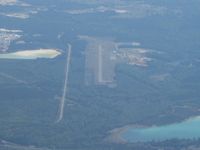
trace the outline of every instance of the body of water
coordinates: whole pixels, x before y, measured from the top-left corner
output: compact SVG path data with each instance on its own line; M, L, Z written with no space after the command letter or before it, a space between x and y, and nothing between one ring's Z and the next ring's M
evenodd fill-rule
M199 117L192 118L182 122L163 126L154 126L146 128L131 128L131 127L126 130L121 134L121 138L127 142L144 142L157 141L161 141L173 139L195 139L200 138L200 117L198 116Z

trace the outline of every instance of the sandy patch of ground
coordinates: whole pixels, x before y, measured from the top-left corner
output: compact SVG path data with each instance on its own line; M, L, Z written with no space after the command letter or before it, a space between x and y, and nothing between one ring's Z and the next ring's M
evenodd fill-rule
M46 58L54 58L61 54L61 52L57 50L53 49L40 49L38 50L27 50L15 52L12 53L0 54L0 59L31 59Z

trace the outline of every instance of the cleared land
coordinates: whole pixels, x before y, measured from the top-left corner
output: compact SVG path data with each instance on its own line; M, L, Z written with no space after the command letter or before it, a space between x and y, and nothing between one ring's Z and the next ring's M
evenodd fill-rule
M65 79L64 83L63 92L60 102L58 117L58 120L57 118L56 123L58 123L63 119L64 113L65 103L66 99L67 89L68 81L69 71L71 56L71 46L72 45L68 44L68 51L66 60L65 75Z
M0 52L6 52L9 48L9 47L13 41L15 41L19 39L20 37L21 39L21 35L22 31L20 30L10 30L2 28L0 28Z
M0 55L0 59L30 59L45 58L54 58L61 54L61 52L57 50L53 49L41 49L37 50L31 50L19 51L11 53L1 54Z
M94 84L99 85L105 85L112 86L112 88L115 84L115 69L117 64L123 63L136 66L142 67L146 67L148 66L148 62L152 59L146 56L149 51L149 50L143 48L139 48L140 44L134 42L128 43L117 43L112 40L113 39L103 38L97 38L85 36L80 36L81 39L85 40L89 43L88 44L85 51L85 81L86 85ZM127 45L131 45L131 47L126 47Z

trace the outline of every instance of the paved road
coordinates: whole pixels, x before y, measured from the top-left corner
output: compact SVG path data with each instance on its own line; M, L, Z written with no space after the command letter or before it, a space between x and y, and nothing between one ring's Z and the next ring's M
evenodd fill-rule
M71 57L71 47L72 47L69 43L68 45L68 49L66 61L65 72L65 79L64 83L63 92L60 103L59 110L58 119L57 117L56 123L59 123L63 118L65 105L67 90L68 80L69 76L68 78L69 72L70 63Z

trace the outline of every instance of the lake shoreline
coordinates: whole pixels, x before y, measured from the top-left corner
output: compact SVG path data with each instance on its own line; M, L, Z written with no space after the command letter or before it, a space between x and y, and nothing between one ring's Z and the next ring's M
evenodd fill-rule
M162 132L162 129L165 129L176 132L176 130L172 128L174 125L177 129L178 126L182 127L180 130L178 127L177 131L178 130L179 132L183 130L184 132L183 126L185 127L185 123L187 126L186 131L192 131L194 125L192 124L196 122L198 124L200 120L200 116L192 116L194 117L189 117L189 118L184 120L180 122L173 123L160 126L152 125L153 126L137 125L139 124L127 125L122 127L116 128L110 131L109 132L109 136L105 139L108 141L114 143L123 143L121 144L129 143L146 142L150 141L151 140L137 141L136 141L129 139L134 134L134 130L138 132L143 131L141 132L152 130L152 129L157 131L153 134L154 136L159 133L159 135L161 130ZM168 140L179 137L178 135L174 136L172 135L169 136L173 138L170 138L166 137L166 140ZM198 135L191 134L191 137L184 137L190 139L191 139ZM126 137L129 133L129 137L127 138L124 137L124 134L127 134ZM156 141L156 137L153 137L152 135L151 139ZM183 138L178 138L181 139L185 139ZM157 129L161 129L160 131ZM200 133L199 136L197 137L200 137ZM190 127L191 125L191 129ZM169 128L171 129L168 129ZM165 133L164 134L165 136Z

